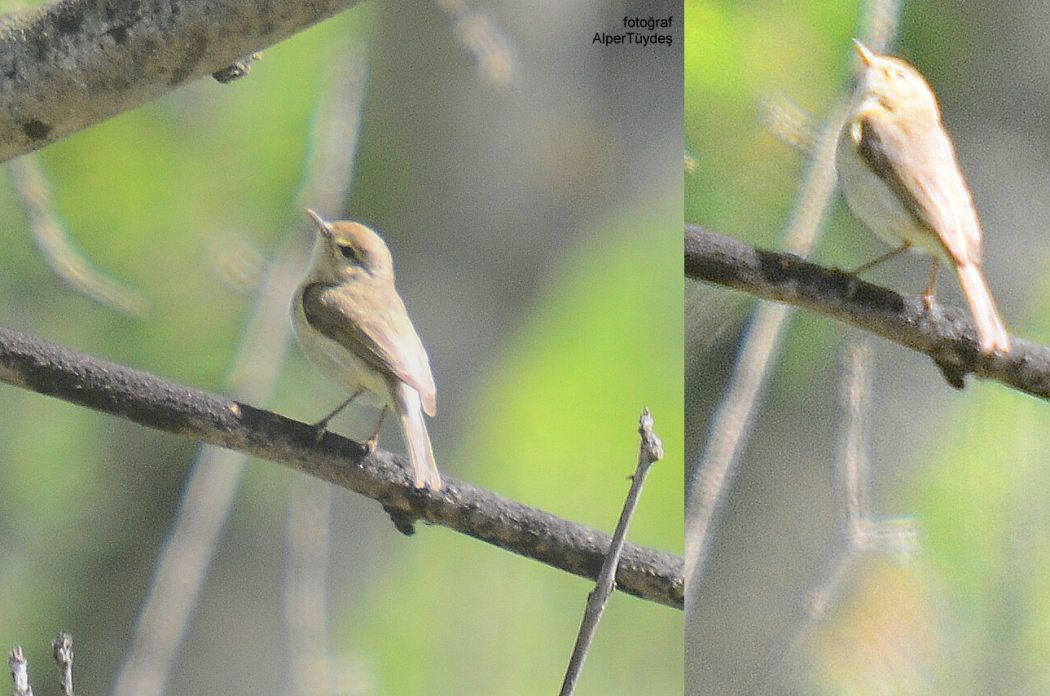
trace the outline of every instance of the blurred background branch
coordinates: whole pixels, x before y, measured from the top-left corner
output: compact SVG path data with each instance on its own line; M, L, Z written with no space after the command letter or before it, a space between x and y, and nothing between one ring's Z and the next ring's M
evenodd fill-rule
M0 329L0 381L123 417L137 423L284 464L380 501L391 514L445 526L473 537L577 575L596 579L610 542L609 535L507 499L496 494L446 477L446 487L438 494L416 490L411 484L405 459L380 449L367 455L364 446L328 432L319 443L312 426L215 395L178 384L5 329ZM616 580L617 586L628 594L682 609L684 586L680 557L628 543L624 549Z
M8 173L30 225L33 240L49 265L61 279L76 291L105 306L136 318L143 318L147 310L147 302L140 294L124 287L96 270L74 246L55 209L51 190L45 173L37 155L31 153L5 163Z
M872 348L866 338L847 344L844 354L844 373L841 378L841 405L844 419L839 429L840 443L835 462L838 475L841 523L839 540L812 590L807 593L807 600L796 605L796 615L787 629L787 636L774 644L758 693L773 693L775 685L789 668L789 657L796 659L807 629L827 619L831 610L840 599L851 573L865 554L886 554L903 563L913 556L918 547L918 530L909 519L880 519L873 513L871 501L871 479L868 454L867 429L870 416Z
M234 500L248 456L242 452L203 445L189 473L180 505L168 542L159 556L157 567L114 691L116 695L145 696L162 693L169 673ZM338 210L347 196L354 160L367 74L365 52L359 45L333 50L327 88L324 92L314 122L309 158L297 201L299 209L309 205L325 210ZM313 236L304 217L292 229L258 288L255 311L245 330L227 379L227 391L240 400L263 404L268 402L285 361L290 334L287 305L309 257Z
M99 3L92 0L65 0L3 15L0 37L0 162L45 145L161 95L193 79L218 71L259 50L355 4L357 0L319 0L315 2L258 3L247 0L175 0L165 3Z
M466 0L437 0L437 5L448 17L458 42L473 58L476 71L482 83L491 88L500 90L509 88L514 81L516 68L516 62L510 43L504 34L489 17L473 8Z
M300 696L340 692L334 683L328 639L328 595L327 576L329 568L331 495L330 484L321 480L304 477L293 489L288 503L284 597L284 608L290 668L288 693ZM349 670L356 666L346 664Z
M686 572L691 586L700 582L709 545L711 524L740 454L748 439L757 404L762 400L770 368L777 362L783 331L790 316L790 309L760 303L743 338L731 380L715 411L701 455L687 470L685 497ZM774 108L770 122L779 136L811 156L809 169L799 188L795 207L783 233L782 244L789 252L806 257L815 246L831 203L836 183L834 154L846 107L840 100L830 111L819 133L814 135L809 119L801 114ZM894 36L900 8L897 0L873 0L865 7L861 20L863 40L882 49Z
M710 541L710 528L720 501L748 435L757 404L761 399L769 369L775 363L785 322L790 317L788 308L781 305L760 304L743 339L731 381L714 415L705 448L699 460L687 470L685 498L686 573L691 583L699 582ZM844 113L840 105L827 121L817 142L809 172L803 184L793 218L785 230L784 244L795 253L804 256L812 250L835 188L834 152Z
M760 298L800 307L840 320L929 355L953 385L961 388L964 375L971 373L1045 399L1050 398L1050 347L1019 339L1009 354L982 355L978 352L973 328L967 309L937 306L928 312L921 297L905 297L889 289L866 282L846 273L807 262L793 255L757 249L743 242L709 232L695 225L687 225L685 233L686 277L716 283L748 292Z

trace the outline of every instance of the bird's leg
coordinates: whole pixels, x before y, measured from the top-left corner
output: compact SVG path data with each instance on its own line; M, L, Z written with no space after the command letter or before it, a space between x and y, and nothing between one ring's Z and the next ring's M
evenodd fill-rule
M849 275L858 276L862 273L896 256L912 247L910 242L904 242L901 246L891 251L848 272Z
M373 432L366 442L365 446L368 453L374 452L377 446L379 433L381 429L384 417L387 411L387 406L384 405L381 411L379 419Z
M935 300L935 287L940 264L940 259L935 257L932 262L928 284L923 297L924 304L927 311L932 311Z
M353 394L353 395L343 402L335 409L322 419L313 425L316 440L320 441L327 429L328 423L346 407L356 399L364 391L363 387Z

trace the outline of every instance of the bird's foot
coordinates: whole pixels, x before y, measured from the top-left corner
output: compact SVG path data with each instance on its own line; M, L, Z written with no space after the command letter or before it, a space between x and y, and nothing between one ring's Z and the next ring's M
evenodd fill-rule
M314 441L319 443L327 431L328 419L325 419L317 423L312 426L314 431Z

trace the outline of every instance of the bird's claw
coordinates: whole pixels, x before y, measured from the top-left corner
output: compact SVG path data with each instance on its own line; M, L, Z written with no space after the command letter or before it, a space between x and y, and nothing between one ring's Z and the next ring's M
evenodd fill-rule
M378 441L378 435L376 434L368 438L365 443L365 450L367 454L372 454L376 450Z

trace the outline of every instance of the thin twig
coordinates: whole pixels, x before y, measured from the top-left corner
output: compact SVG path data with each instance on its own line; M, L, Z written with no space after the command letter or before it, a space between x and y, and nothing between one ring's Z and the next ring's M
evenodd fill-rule
M157 562L157 568L114 690L116 696L146 696L161 692L185 630L235 496L246 462L246 453L204 445L194 462L169 539ZM248 402L266 403L281 369L289 342L288 301L307 261L311 241L305 220L271 263L259 293L253 317L246 330L227 380L227 391ZM355 151L365 81L364 50L356 46L336 59L329 90L315 122L311 155L299 201L324 208L338 208L346 196Z
M966 374L996 381L1035 396L1050 400L1050 347L1014 337L1010 353L983 354L979 352L975 331L968 310L942 305L928 311L921 297L901 295L892 290L863 281L849 274L810 263L792 255L757 249L743 242L690 225L685 230L685 271L687 277L714 283L744 291L757 297L807 309L852 325L928 355L933 359L952 386L962 388Z
M413 487L406 458L380 449L368 454L365 446L329 432L318 442L313 426L221 396L199 390L0 327L0 381L131 420L142 425L277 462L377 500L389 511L408 519L438 524L583 577L596 578L610 544L610 536L446 476L440 493ZM627 593L680 609L685 601L681 558L659 551L626 543L617 573L617 586Z
M14 646L9 653L9 664L12 680L14 696L33 696L33 692L29 682L28 671L28 664L21 646Z
M635 511L645 478L651 465L663 457L663 446L658 436L653 431L653 419L647 407L640 416L638 431L641 439L637 468L627 497L594 589L589 593L584 615L567 671L560 692L560 696L570 696L574 690L606 605L615 587L615 576L623 548L630 519Z
M843 416L838 454L835 460L842 492L842 518L841 537L845 543L845 548L840 549L820 585L811 595L808 605L809 619L818 620L826 614L857 554L867 550L862 530L875 524L871 515L868 470L868 457L866 435L871 390L870 379L871 346L866 342L849 344L845 354L845 371L843 375L841 396Z
M72 670L74 657L72 636L65 632L60 632L53 642L53 656L60 671L62 692L66 696L74 696L74 692Z
M863 532L871 515L866 429L871 387L869 373L871 358L870 342L862 341L848 345L845 358L846 375L843 381L842 398L846 421L840 444L840 452L836 460L840 467L844 495L843 508L844 518L843 533L852 549L862 546Z
M56 212L52 193L38 156L34 153L6 162L6 168L22 207L29 221L33 240L47 263L60 278L76 291L97 302L127 315L138 318L145 316L148 305L141 295L117 283L94 268L75 247Z

